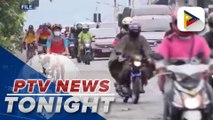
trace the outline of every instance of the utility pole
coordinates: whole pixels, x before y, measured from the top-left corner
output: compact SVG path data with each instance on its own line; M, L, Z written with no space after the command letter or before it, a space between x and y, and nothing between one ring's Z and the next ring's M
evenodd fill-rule
M135 4L135 0L132 0L132 7L134 10Z
M133 1L129 0L128 0L129 6L130 8L132 4L130 3Z
M148 0L148 5L151 5L152 1L153 0Z
M113 13L113 17L116 22L116 18L117 8L117 0L114 0L114 2L113 9L114 7Z

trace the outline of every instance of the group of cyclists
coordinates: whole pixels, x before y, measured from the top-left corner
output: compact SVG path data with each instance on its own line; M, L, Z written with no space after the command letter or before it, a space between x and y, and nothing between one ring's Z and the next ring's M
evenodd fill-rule
M74 51L78 59L78 62L81 62L80 54L82 49L82 45L85 40L89 40L92 41L93 39L93 37L91 33L89 33L89 26L85 24L85 25L80 23L75 26L77 27L65 27L65 30L62 34L62 29L63 29L61 24L55 24L51 25L50 23L45 23L41 25L40 25L38 29L36 30L35 30L33 25L29 25L28 30L27 29L23 39L23 48L28 50L27 51L26 55L27 57L27 61L33 57L36 53L37 52L38 54L43 53L55 53L59 54L68 55L69 53L68 47L69 47L70 40L74 40L75 44L75 48Z

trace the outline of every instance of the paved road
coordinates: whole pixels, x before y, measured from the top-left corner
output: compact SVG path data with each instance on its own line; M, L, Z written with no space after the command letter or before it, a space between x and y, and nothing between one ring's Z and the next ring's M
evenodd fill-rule
M146 93L140 96L141 98L139 102L140 103L136 105L129 103L125 104L123 103L121 98L116 94L116 102L112 104L110 111L108 114L102 113L102 112L101 108L98 112L108 120L161 120L162 116L162 96L158 89L157 82L156 84L156 79L152 78L149 82L148 86L146 88ZM99 61L94 61L90 64L92 65L87 66L83 64L77 64L78 69L79 67L80 73L80 77L87 78L92 78L97 79L97 78L101 79L105 78L109 79L113 82L114 82L113 78L110 75L107 68L107 61L105 60L97 60ZM110 93L115 93L114 88L112 83L111 85L111 89Z
M70 58L67 67L68 72L67 72L65 76L74 77L69 74L75 70L70 68L76 67L75 68L80 71L77 71L77 78L82 79L108 79L112 81L110 87L111 85L110 93L115 93L116 101L116 102L111 105L110 112L106 114L105 112L104 114L102 108L98 111L102 116L108 120L161 120L162 118L162 106L163 101L162 100L162 96L158 89L157 83L155 78L154 80L154 78L150 80L148 85L145 89L146 93L141 95L140 98L139 104L135 105L131 103L127 103L127 104L123 103L122 100L115 92L113 84L114 82L113 78L111 77L107 67L107 60L96 60L91 63L91 65L86 65L82 63L80 64L77 63L76 60L70 60ZM39 71L41 69L37 63L35 62L39 60L36 56L33 61L33 63L32 67ZM24 60L24 58L23 54L19 54L18 56L23 60Z

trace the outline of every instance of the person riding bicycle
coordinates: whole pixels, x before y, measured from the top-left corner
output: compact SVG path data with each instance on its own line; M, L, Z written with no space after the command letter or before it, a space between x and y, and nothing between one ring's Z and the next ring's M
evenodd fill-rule
M91 42L95 39L93 39L93 35L89 32L89 26L88 25L84 25L82 29L82 31L78 36L78 44L79 42L78 51L78 58L77 58L79 63L80 63L82 59L81 57L82 51L83 53L83 48L84 42L89 41L87 42Z
M29 61L29 59L33 57L31 54L35 55L35 51L37 47L36 46L36 42L35 44L36 40L36 33L35 33L33 25L29 25L28 29L25 35L23 45L25 50L27 46L27 51L26 55L27 57L27 61ZM34 51L29 51L32 50ZM32 52L34 53L31 53Z
M63 36L61 32L62 28L61 24L54 24L52 27L52 31L53 33L49 39L48 39L46 44L47 48L47 53L50 54L67 55L69 54L68 49L69 41ZM57 65L59 65L61 69L62 79L64 79L64 66L62 62L61 64L60 57L58 56L53 58L56 59L56 63L53 63L55 64L51 66L50 70L51 70L53 71L49 74L51 75L54 70L55 68L56 70ZM45 75L47 73L46 68L43 67L43 71Z
M61 32L62 28L61 24L54 24L52 27L53 34L51 36L47 41L46 45L47 47L47 53L51 53L64 54L68 54L68 49L69 41L63 36Z
M49 26L49 24L45 23L41 26L43 27L38 31L38 37L37 35L38 39L38 45L41 46L42 46L42 53L46 53L46 43L48 39L51 35L52 33L50 29L48 28Z
M42 25L39 25L38 30L37 28L36 32L37 37L39 35L39 31L42 29Z

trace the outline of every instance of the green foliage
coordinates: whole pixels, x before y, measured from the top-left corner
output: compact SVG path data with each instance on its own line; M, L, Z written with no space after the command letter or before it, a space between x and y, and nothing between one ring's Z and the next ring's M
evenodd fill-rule
M1 0L0 5L0 16L1 14L0 21L0 46L1 46L12 52L13 52L18 49L20 49L20 42L19 38L23 33L23 28L22 30L25 20L25 14L24 12L20 10L20 5L21 1L26 2L28 2L28 0Z

